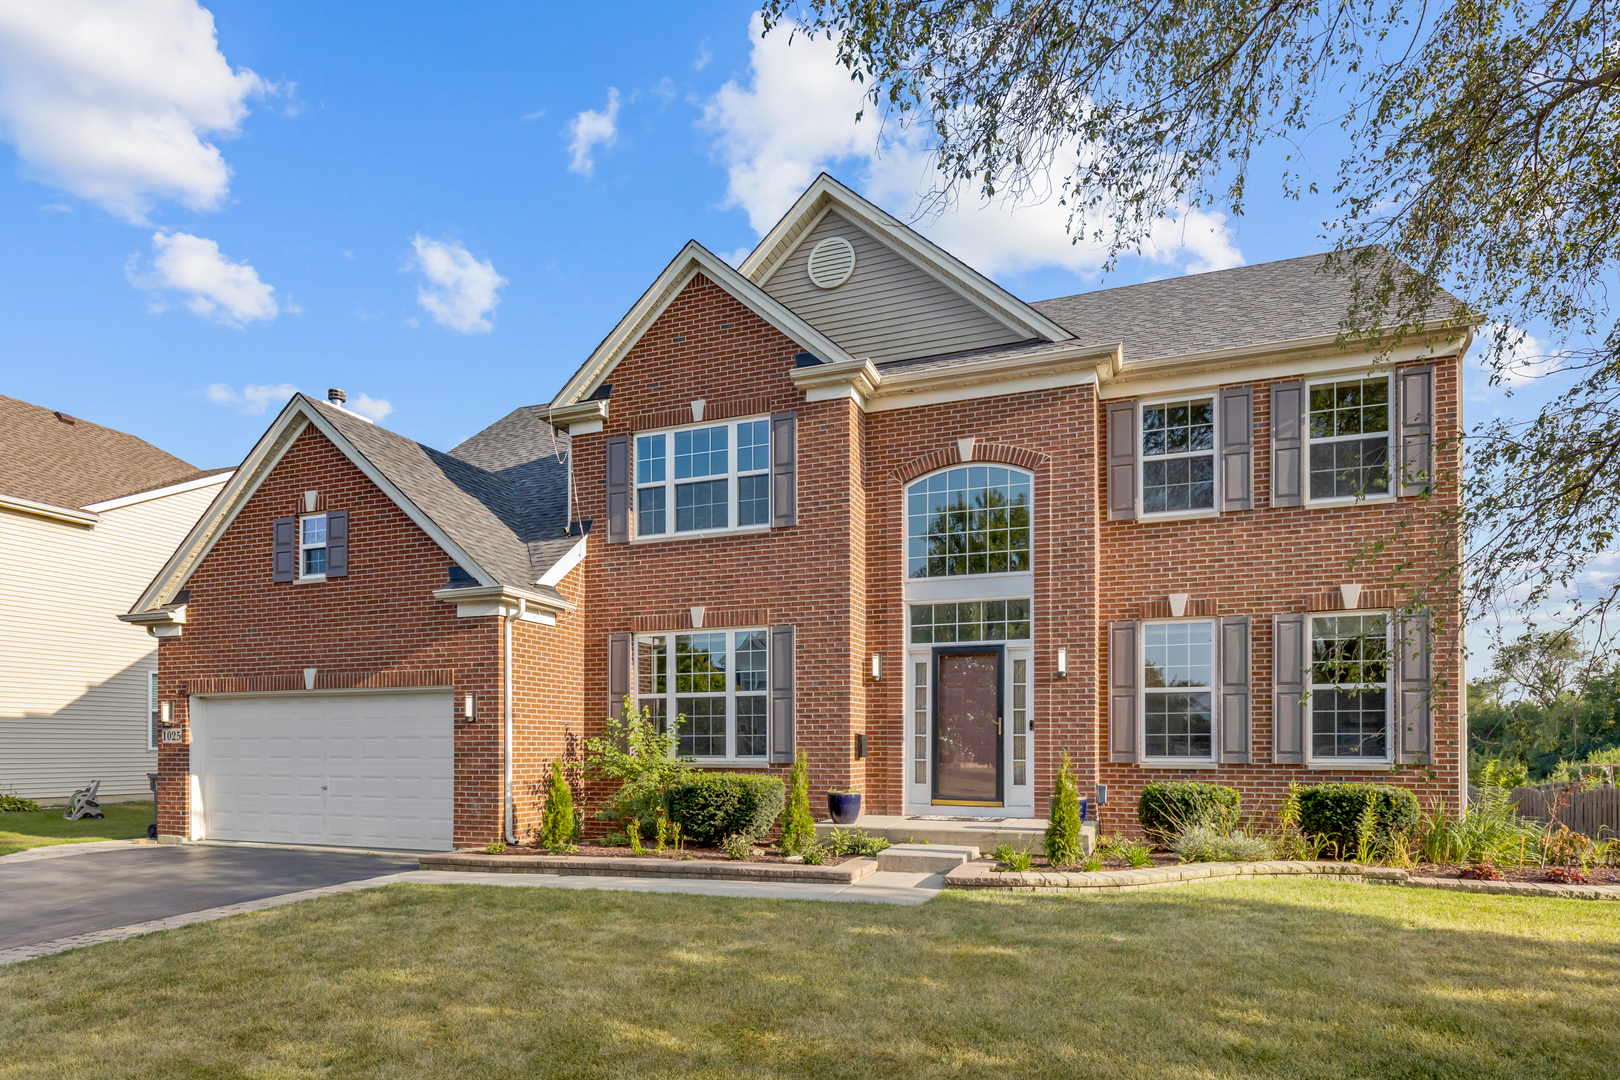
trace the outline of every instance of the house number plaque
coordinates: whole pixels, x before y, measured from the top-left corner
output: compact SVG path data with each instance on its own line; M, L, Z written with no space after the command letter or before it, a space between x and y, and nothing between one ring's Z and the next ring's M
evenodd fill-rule
M184 733L184 729L176 727L162 730L161 735L161 742L165 744L180 744L185 742Z

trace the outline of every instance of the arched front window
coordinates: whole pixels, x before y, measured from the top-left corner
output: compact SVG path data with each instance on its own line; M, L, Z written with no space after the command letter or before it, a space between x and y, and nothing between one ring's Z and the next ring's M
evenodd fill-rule
M909 578L929 578L1030 571L1031 476L1019 470L992 466L969 466L942 471L917 481L907 488L907 561Z

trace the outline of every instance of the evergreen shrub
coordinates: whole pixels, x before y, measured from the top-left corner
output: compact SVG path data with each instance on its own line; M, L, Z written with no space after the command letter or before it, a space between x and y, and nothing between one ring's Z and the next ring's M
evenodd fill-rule
M1421 811L1416 796L1407 789L1385 784L1357 783L1327 783L1300 787L1297 792L1301 830L1306 834L1335 844L1341 858L1352 857L1362 842L1360 825L1366 812L1375 835L1367 840L1372 844L1386 844L1396 835L1416 836L1421 820Z
M1241 802L1237 789L1209 783L1190 781L1155 781L1146 785L1139 799L1138 808L1139 821L1149 836L1163 844L1188 828L1202 823L1229 829L1236 825Z
M1045 836L1045 851L1052 866L1057 867L1073 865L1080 860L1082 854L1081 825L1077 785L1071 775L1069 757L1065 754L1055 782L1049 815L1049 823Z
M551 772L551 781L546 804L542 819L540 841L543 846L554 849L566 847L574 843L577 824L571 789L564 774L563 762L560 758L554 760Z
M703 846L719 846L729 837L759 838L769 831L783 810L785 795L784 785L780 778L766 774L691 772L673 782L666 792L669 815L691 842Z
M810 809L808 791L808 766L806 756L801 752L797 757L791 775L791 788L780 841L782 849L789 854L807 854L818 845L814 822Z

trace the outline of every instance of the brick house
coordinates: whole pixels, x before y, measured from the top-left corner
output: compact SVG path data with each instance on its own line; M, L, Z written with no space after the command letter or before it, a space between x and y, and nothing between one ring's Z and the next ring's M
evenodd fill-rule
M1410 559L1454 528L1462 340L1434 328L1387 351L1337 339L1349 292L1314 256L1031 303L1021 301L825 175L737 268L688 243L550 403L520 408L448 454L423 447L332 404L295 397L127 619L159 636L161 696L171 716L161 751L160 828L164 835L432 848L532 835L549 762L569 757L630 697L679 731L682 752L711 767L783 771L804 752L815 789L857 786L871 814L1041 817L1063 754L1085 790L1107 784L1104 828L1132 829L1136 794L1151 779L1201 778L1239 786L1250 809L1275 808L1290 783L1357 778L1401 785L1456 806L1464 794L1464 714L1455 598L1423 592L1432 567ZM1363 544L1394 542L1349 566Z

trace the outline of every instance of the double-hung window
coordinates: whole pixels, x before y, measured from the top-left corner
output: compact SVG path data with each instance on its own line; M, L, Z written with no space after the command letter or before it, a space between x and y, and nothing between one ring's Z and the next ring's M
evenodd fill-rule
M1143 624L1143 756L1147 759L1176 759L1205 762L1214 760L1213 675L1214 671L1214 624L1210 621L1170 621Z
M1309 493L1312 500L1384 495L1390 494L1389 462L1391 418L1389 377L1345 380L1312 384L1309 389Z
M660 730L674 730L678 737L677 753L682 757L723 760L764 760L767 755L768 690L767 669L767 630L721 630L637 636L636 645L636 692L639 706L647 711Z
M1318 760L1353 760L1382 762L1389 760L1389 619L1385 613L1314 616L1310 619L1311 655L1308 694L1311 758Z
M300 578L324 578L327 568L327 518L325 514L307 515L299 520L299 564Z
M1144 513L1168 513L1215 509L1215 403L1213 397L1192 399L1145 405L1142 410L1142 505Z
M636 536L649 537L769 526L770 521L769 422L766 418L712 424L635 437Z

